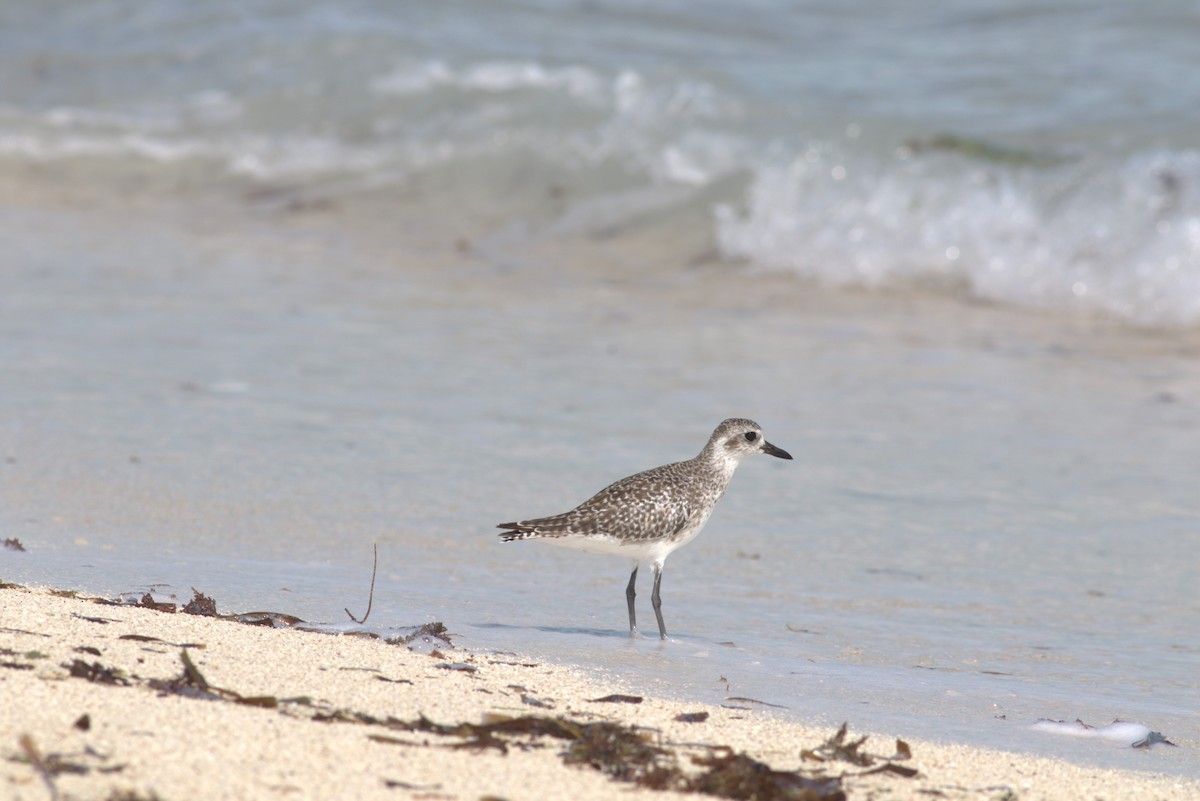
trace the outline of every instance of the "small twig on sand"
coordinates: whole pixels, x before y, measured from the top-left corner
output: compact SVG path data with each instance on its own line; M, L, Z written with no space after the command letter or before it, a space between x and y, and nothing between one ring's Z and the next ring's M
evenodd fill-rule
M369 616L373 603L373 593L376 575L377 565L377 543L373 545L374 557L372 575L367 610L361 619L357 618L346 608L343 609L349 617L355 622L360 624L364 623Z
M21 748L25 753L31 765L47 785L52 801L57 801L60 797L50 769L41 755L29 734L25 733L18 738L18 742Z

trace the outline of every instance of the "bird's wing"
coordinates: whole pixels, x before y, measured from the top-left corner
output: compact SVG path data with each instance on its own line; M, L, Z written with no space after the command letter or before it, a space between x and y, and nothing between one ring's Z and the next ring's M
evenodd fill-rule
M656 539L668 539L689 526L695 515L694 496L687 491L688 482L681 482L674 465L666 465L618 481L602 490L575 509L558 515L506 523L497 527L507 530L499 536L506 541L536 537L551 538L569 536L613 536L633 543Z

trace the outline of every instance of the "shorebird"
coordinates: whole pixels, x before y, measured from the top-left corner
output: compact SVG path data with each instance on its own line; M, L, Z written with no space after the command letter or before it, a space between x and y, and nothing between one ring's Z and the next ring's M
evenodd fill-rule
M502 541L540 539L589 552L630 557L635 561L626 590L630 635L636 637L635 586L639 565L647 561L655 574L651 599L661 639L668 638L661 610L660 588L664 561L670 553L694 539L706 523L742 459L760 452L791 461L792 455L766 441L758 424L748 419L734 418L721 422L697 457L647 470L616 481L574 509L563 514L500 524Z

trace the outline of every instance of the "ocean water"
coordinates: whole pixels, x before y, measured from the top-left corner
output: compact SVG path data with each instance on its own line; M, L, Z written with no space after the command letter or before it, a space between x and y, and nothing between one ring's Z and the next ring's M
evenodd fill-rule
M452 205L462 196L490 220L536 224L538 234L582 227L601 232L648 216L670 219L724 257L833 286L927 286L1025 307L1103 311L1145 326L1190 325L1200 319L1200 80L1195 73L1200 17L1193 2L1157 3L1147 8L1109 0L1038 3L986 0L917 4L809 2L697 3L547 2L343 3L138 3L106 0L81 4L0 3L0 157L8 160L154 166L176 181L232 178L305 184L322 198L366 191L385 198L413 190Z
M372 543L381 551L372 622L400 627L442 618L466 647L519 651L592 669L641 690L709 701L749 696L811 721L1062 755L1082 762L1200 775L1200 606L1195 589L1200 560L1200 333L1200 5L1054 2L654 4L590 3L134 3L0 4L0 227L7 249L0 271L0 530L29 549L0 552L0 578L107 592L202 589L230 612L265 608L332 623L365 609ZM566 510L619 476L697 453L717 421L752 416L796 461L747 461L702 536L668 560L662 592L671 643L626 638L623 591L628 564L531 543L500 544L494 523ZM1037 718L1144 723L1182 746L1142 752L1030 730Z

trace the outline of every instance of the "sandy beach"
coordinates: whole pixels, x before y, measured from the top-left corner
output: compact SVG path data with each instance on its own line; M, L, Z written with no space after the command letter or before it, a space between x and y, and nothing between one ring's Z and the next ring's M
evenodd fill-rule
M654 798L704 794L642 788L628 779L646 774L638 760L660 771L660 783L678 789L742 755L772 768L784 789L772 794L724 776L726 797L744 798L1189 799L1200 796L1200 783L1151 773L1096 769L1030 756L909 740L910 759L895 741L905 733L874 733L859 748L824 748L835 731L783 722L751 701L718 706L675 703L643 695L616 675L600 681L516 654L469 653L433 637L418 638L418 650L377 639L247 625L224 619L106 603L67 594L7 585L0 595L0 727L3 737L0 795L19 801L47 799L235 799L422 798L427 799ZM604 756L602 733L623 749ZM861 733L851 731L842 744L851 746ZM867 754L861 765L844 758ZM647 757L634 745L656 749Z

